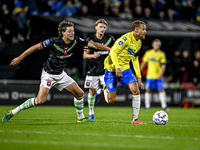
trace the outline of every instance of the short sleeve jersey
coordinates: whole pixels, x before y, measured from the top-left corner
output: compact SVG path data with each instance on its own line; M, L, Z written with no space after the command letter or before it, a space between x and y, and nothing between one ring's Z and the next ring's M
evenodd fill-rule
M54 37L47 39L44 41L40 43L41 48L44 49L48 49L50 52L49 56L47 60L44 64L43 66L45 71L51 74L61 74L64 68L67 64L67 58L71 57L74 51L78 50L82 50L81 51L83 50L77 47L80 46L87 46L88 42L89 41L85 41L85 40L75 36L73 41L69 44L66 44L61 37Z
M133 32L129 32L123 35L118 39L116 41L111 49L109 56L105 59L104 63L105 69L106 69L111 72L115 72L116 70L116 68L120 68L122 71L126 70L130 68L129 62L132 60L133 61L133 65L136 64L138 65L133 67L137 73L138 78L139 77L141 76L139 68L139 64L138 59L139 51L142 45L142 43L140 39L138 40L137 41L133 35ZM113 53L117 54L117 59L118 60L114 61L115 57L112 57L112 59L111 59L111 55L115 54ZM137 63L134 63L135 62Z
M87 47L86 45L83 50L90 51L89 54L99 53L101 55L95 59L94 58L89 60L89 63L87 75L92 76L96 76L103 75L104 73L104 61L107 56L108 56L109 52L110 51L104 50L106 51ZM108 47L112 47L112 45L113 45L115 41L114 37L108 34L104 34L103 38L102 39L98 39L95 34L92 35L87 38L88 41L95 42L99 43Z
M166 57L164 52L160 50L156 51L156 53L153 49L149 49L151 50L146 51L143 57L143 61L147 63L148 64L148 68L146 78L153 79L158 79L160 74L162 70L161 69L161 64L166 64L167 60L166 62Z

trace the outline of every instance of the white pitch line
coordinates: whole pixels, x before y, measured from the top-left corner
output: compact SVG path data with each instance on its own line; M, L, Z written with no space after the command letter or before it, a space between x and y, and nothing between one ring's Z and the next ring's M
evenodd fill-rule
M99 134L97 133L93 133L77 132L52 132L36 131L31 131L32 134L43 134L48 135L46 134L53 135L51 134L58 135L56 134L63 135L79 135L94 136L98 136L98 137L100 136L115 137L133 138L150 139L163 139L172 140L176 139L175 137L167 136L152 136L140 135L136 135L120 134L111 134L103 133ZM7 132L13 133L17 133L22 134L26 133L26 134L30 133L29 131L11 130L9 131L1 130L0 131L0 132L4 133L2 132L9 133ZM196 141L200 140L200 139L196 137L194 138L189 139L192 140ZM184 138L187 140L188 140L188 138Z
M53 141L47 140L49 141L41 140L43 141L27 140L9 139L0 139L0 143L7 143L12 144L10 143L25 144L42 145L46 145L67 146L73 146L80 147L78 146L98 147L114 148L131 149L160 149L161 147L156 145L152 146L152 145L148 147L147 145L139 145L136 143L126 144L114 143L116 144L108 143L97 143L91 142L93 143L85 142L77 141L77 142L59 141ZM172 147L162 147L163 150L164 149L172 149Z
M68 135L79 135L94 136L102 136L115 137L119 137L132 138L130 137L135 138L133 137L137 138L141 138L154 139L167 139L172 140L176 139L174 137L166 136L149 136L139 135L135 135L119 134L109 134L105 133L107 134L103 133L100 134L96 133L92 133L76 132L51 132L35 131L31 131L32 134L47 134L51 135L53 134ZM8 131L0 130L0 132L5 132L25 134L26 133L31 133L27 131L22 130L24 131L16 130L12 130Z

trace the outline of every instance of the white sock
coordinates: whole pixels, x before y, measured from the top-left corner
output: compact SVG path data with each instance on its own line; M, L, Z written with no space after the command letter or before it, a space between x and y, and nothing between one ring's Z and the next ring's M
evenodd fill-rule
M166 98L166 94L164 90L163 92L159 92L159 96L161 104L161 106L163 109L167 107Z
M88 95L88 103L89 111L89 115L90 115L94 114L94 110L95 100L95 96L92 96L89 92Z
M151 98L151 93L145 92L145 108L150 108Z
M133 115L133 120L139 119L138 118L140 107L140 95L132 95L132 101Z
M27 100L19 106L14 109L11 111L13 115L15 115L21 111L22 110L23 110L33 107L37 105L37 99L35 98L31 98Z
M74 96L74 103L76 110L78 119L80 120L85 118L84 113L83 115L83 111L84 103L83 98L75 98Z
M106 102L109 103L108 101L107 94L107 89L104 89L103 93L104 91L104 97Z

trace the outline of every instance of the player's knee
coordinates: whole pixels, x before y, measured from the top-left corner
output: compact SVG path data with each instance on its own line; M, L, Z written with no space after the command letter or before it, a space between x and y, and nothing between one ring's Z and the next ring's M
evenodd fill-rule
M37 97L37 104L43 104L46 100L46 98L42 97Z
M89 93L93 96L96 94L96 89L89 89Z
M108 103L111 104L115 102L115 99L113 98L108 98Z
M132 93L134 95L139 95L140 93L140 91L138 90L133 90Z
M83 89L82 91L81 89L77 94L76 92L76 97L83 97L84 93Z

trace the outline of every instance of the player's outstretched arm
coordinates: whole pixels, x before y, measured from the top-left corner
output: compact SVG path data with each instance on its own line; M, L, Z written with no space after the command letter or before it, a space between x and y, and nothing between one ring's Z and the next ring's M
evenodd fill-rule
M32 46L25 51L19 56L13 59L10 64L11 66L15 66L19 64L24 58L32 53L37 50L41 50L43 48L40 47L40 43L37 44Z
M96 42L92 42L88 41L88 45L86 46L93 48L101 50L106 50L110 51L111 48L110 48L106 46Z
M99 53L90 54L88 53L90 52L85 50L83 54L83 58L86 59L93 59L93 58L97 59L100 55Z

